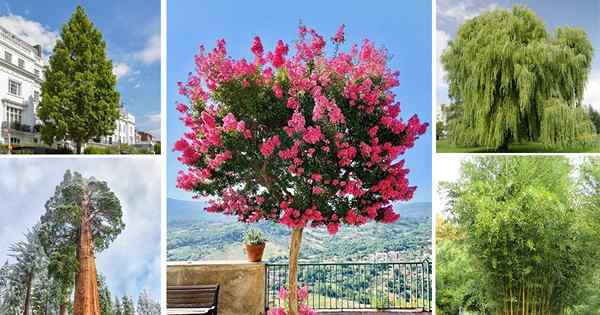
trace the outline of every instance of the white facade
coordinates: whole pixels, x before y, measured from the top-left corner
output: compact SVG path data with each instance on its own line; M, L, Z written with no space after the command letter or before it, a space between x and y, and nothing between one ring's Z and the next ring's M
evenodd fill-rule
M121 108L121 113L120 117L116 122L116 127L113 135L105 137L102 142L106 144L119 144L136 145L136 139L135 116Z
M36 108L39 103L42 79L43 61L40 46L32 46L17 37L4 28L0 26L0 121L2 125L0 131L0 143L8 143L9 139L13 143L29 143L38 141L34 134L34 127L40 123L35 114Z

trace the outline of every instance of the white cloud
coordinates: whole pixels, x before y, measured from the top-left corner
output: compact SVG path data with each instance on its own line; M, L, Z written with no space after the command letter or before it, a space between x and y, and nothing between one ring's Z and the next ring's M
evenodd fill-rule
M600 111L600 71L592 71L588 79L584 93L583 102L584 105L590 105L596 110Z
M461 23L478 15L482 12L493 9L498 7L498 4L492 2L487 4L482 3L483 1L465 0L461 1L445 0L437 0L437 16L447 21L453 21L459 23Z
M19 15L14 15L9 13L8 15L0 16L0 25L32 45L41 45L44 53L49 54L52 50L59 37L58 32L49 29L38 22L29 20Z
M113 64L113 73L117 78L118 79L122 78L130 74L131 72L131 68L125 63L117 63Z
M145 64L151 64L160 61L161 53L161 43L160 34L153 34L147 41L145 46L142 50L135 54L136 59L140 61Z
M437 53L436 51L437 71L437 87L447 89L447 83L445 79L446 75L446 71L445 71L441 62L441 56L444 51L448 46L448 41L450 40L450 36L444 31L438 29L436 32L436 47Z
M156 300L160 295L160 198L161 188L160 162L154 159L137 159L133 160L96 158L88 159L65 159L41 158L34 161L18 159L0 159L0 199L2 203L0 214L0 231L0 265L8 258L8 245L22 239L23 233L37 222L44 211L44 203L53 193L55 186L62 178L65 169L77 170L86 176L92 176L106 181L121 201L126 227L109 248L97 255L97 270L105 276L112 292L120 296L127 294L137 298L141 289L147 288Z
M439 191L439 183L445 181L456 181L460 175L460 167L462 162L465 158L463 156L451 155L436 155L433 161L433 192L433 212L443 212L446 208L447 199L445 195Z
M150 113L146 115L145 118L148 123L151 123L155 124L160 123L161 119L161 114L159 113Z

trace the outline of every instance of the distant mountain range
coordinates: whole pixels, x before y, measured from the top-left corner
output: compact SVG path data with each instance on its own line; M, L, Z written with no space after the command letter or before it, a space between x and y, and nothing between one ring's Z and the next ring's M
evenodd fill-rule
M202 201L190 201L168 198L167 201L167 216L168 222L183 221L197 221L224 222L235 221L235 218L219 214L209 213L203 210L207 204ZM418 202L416 203L398 204L396 207L402 218L416 218L431 217L431 203Z
M402 218L394 224L384 224L370 223L360 227L343 227L338 234L332 237L323 229L307 229L303 238L301 260L314 262L333 261L418 261L431 257L431 203L408 203L395 206ZM200 201L186 201L174 199L168 199L167 207L168 211L167 255L169 261L188 260L244 259L244 254L242 240L243 234L250 226L237 222L235 218L218 214L208 213L203 210L206 204ZM265 260L272 262L282 262L286 260L290 233L288 228L282 225L270 222L262 222L252 225L262 230L269 240L265 254Z

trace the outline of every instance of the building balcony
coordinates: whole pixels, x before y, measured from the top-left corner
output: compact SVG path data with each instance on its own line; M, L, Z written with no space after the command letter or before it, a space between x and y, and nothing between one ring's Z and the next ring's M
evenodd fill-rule
M35 127L28 125L23 124L16 122L9 122L6 121L2 122L2 129L9 129L12 131L14 131L26 133L35 133L37 132Z
M298 270L298 284L309 287L308 306L320 313L332 315L343 314L431 314L432 302L432 289L431 285L432 273L431 263L427 260L422 262L358 263L354 262L344 263L300 263ZM218 314L232 315L236 314L261 315L274 308L283 307L283 302L278 297L278 290L287 285L288 264L251 263L243 261L198 261L196 262L170 262L167 267L167 285L171 286L220 284Z

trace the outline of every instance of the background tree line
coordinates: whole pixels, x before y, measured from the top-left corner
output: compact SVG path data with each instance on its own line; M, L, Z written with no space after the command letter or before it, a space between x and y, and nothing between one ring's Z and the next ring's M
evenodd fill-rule
M495 156L476 158L463 162L460 178L456 181L441 184L448 199L448 209L444 216L438 216L437 233L437 280L437 309L440 314L461 314L466 311L488 314L600 314L600 268L596 263L600 257L600 159L591 158L571 161L562 157L539 156L516 157Z

